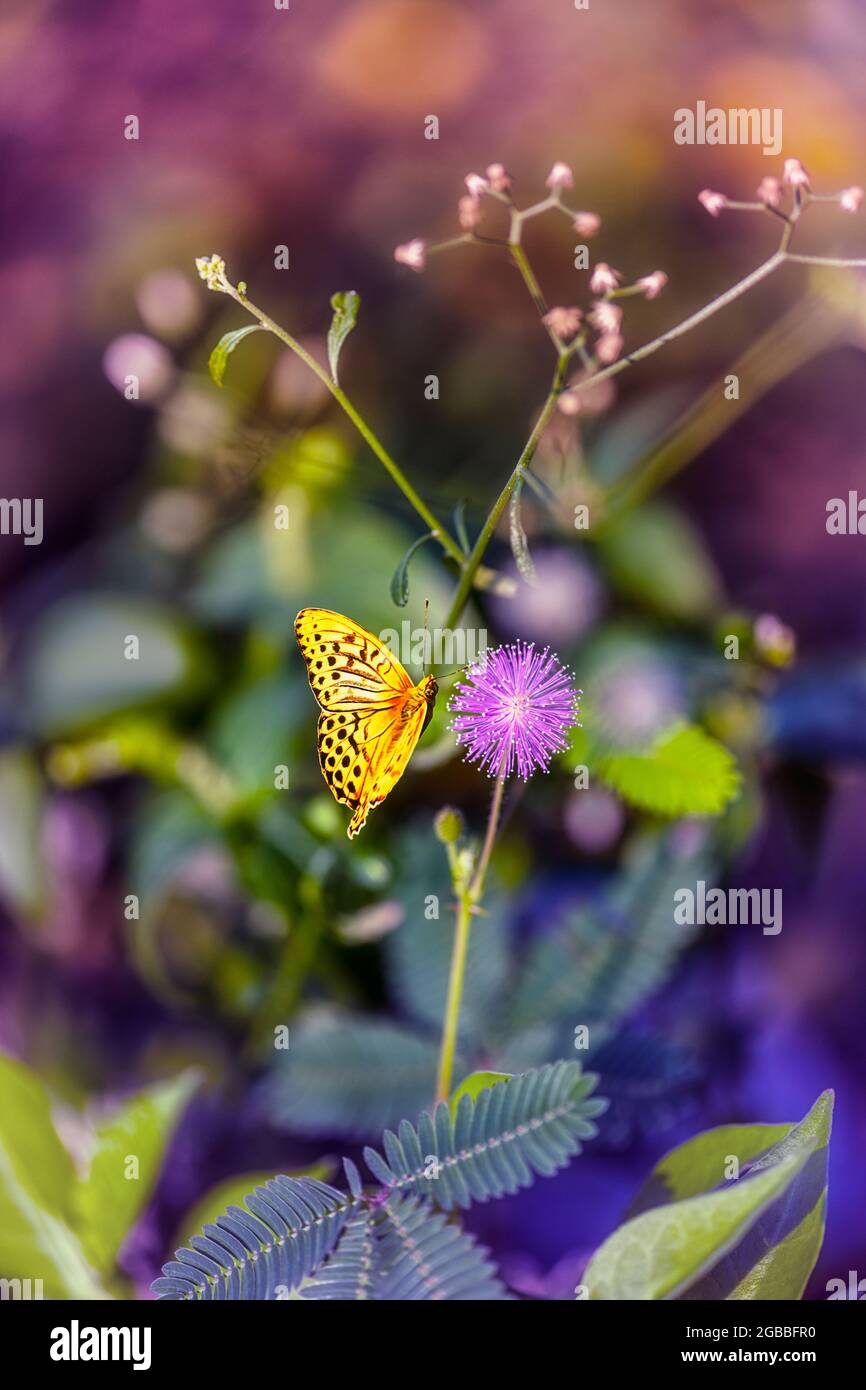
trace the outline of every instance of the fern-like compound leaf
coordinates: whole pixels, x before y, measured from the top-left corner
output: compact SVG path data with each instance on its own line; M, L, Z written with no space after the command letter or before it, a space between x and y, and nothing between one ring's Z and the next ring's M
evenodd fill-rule
M293 1027L291 1051L280 1052L260 1090L260 1104L272 1122L295 1133L375 1137L406 1114L416 1114L434 1090L438 1051L436 1041L403 1024L322 1006L302 1016Z
M668 979L681 953L697 932L676 922L674 914L675 892L682 887L695 886L697 879L713 880L715 867L713 856L702 847L687 855L677 851L666 839L647 847L618 888L591 906L577 910L560 926L533 941L499 1028L505 1038L551 1020L563 1018L582 1023L603 1020L614 1025L627 1016Z
M579 1061L562 1061L498 1082L475 1098L464 1094L453 1116L447 1104L439 1104L434 1114L422 1113L417 1128L404 1119L395 1133L387 1130L383 1136L384 1157L374 1149L364 1149L367 1166L384 1188L393 1192L406 1191L431 1198L439 1207L450 1209L513 1193L531 1184L535 1174L549 1176L563 1167L597 1131L592 1119L605 1111L606 1101L590 1096L598 1079L593 1073L583 1073Z
M277 1176L244 1198L244 1207L231 1206L213 1225L206 1225L202 1235L191 1238L190 1247L176 1251L176 1259L164 1266L163 1275L151 1287L163 1300L283 1299L318 1268L334 1247L353 1205L347 1195L315 1179Z
M380 1211L378 1219L379 1245L379 1268L375 1297L387 1301L503 1301L509 1298L508 1292L499 1278L486 1250L470 1235L451 1223L443 1213L435 1211L425 1202L413 1196L392 1196Z
M375 1287L381 1262L378 1242L374 1228L375 1213L370 1209L362 1209L349 1218L335 1250L312 1280L303 1287L302 1295L303 1299L338 1301L366 1301L376 1297Z

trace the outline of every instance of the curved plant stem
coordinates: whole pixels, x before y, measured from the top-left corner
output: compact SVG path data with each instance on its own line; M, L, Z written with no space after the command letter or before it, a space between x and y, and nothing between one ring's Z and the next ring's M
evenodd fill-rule
M423 520L447 553L462 566L466 557L442 523L422 499L393 458L340 387L323 367L298 341L257 306L240 290L226 281L226 292L267 330L273 334L301 359L325 386L331 395L335 399L416 512Z
M452 1088L453 1069L472 918L482 897L487 872L501 813L505 781L505 757L503 756L493 794L482 851L469 883L461 887L458 896L457 914L440 1051L436 1096L436 1102L447 1100Z
M474 584L476 574L498 523L524 470L532 460L542 436L555 410L573 350L567 349L560 353L549 393L531 433L509 478L501 491L490 512L471 552L464 564L462 574L445 621L446 630L455 626L459 620Z

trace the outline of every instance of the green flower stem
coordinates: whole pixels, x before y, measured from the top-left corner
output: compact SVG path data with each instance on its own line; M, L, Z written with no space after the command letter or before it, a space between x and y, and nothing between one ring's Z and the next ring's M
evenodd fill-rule
M273 334L298 356L325 386L331 395L336 400L374 454L380 461L408 501L449 555L462 566L466 557L441 522L423 500L395 461L338 384L334 382L323 366L290 334L253 303L241 290L225 281L225 291L267 330Z
M467 957L473 905L465 892L459 899L451 961L448 990L440 1050L435 1102L447 1101L451 1090L460 1010Z
M503 755L493 794L481 856L468 884L463 884L458 891L457 914L440 1051L436 1095L436 1102L447 1101L452 1089L453 1072L472 918L482 896L487 872L501 813L505 781L505 755Z
M519 270L536 307L542 317L547 313L547 305L543 293L522 247L517 241L510 241L509 250L512 259Z
M464 563L463 571L445 622L446 630L455 627L459 621L473 587L476 574L501 517L522 474L533 458L541 438L554 412L573 353L573 347L560 352L550 391L524 448L510 476L499 495L487 518L469 557Z
M505 768L507 757L507 751L503 755L496 781L482 852L469 888L469 893L473 903L477 903L481 898L501 813L505 782Z

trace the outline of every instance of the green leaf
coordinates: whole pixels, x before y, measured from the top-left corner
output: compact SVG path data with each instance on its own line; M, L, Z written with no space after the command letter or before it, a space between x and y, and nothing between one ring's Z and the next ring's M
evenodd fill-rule
M409 587L408 570L410 562L416 551L429 540L435 538L435 532L429 532L414 541L403 556L394 572L390 584L390 594L394 604L403 607L409 602Z
M417 1114L434 1091L438 1052L437 1043L402 1024L322 1006L311 1010L291 1026L289 1050L279 1053L263 1085L262 1096L265 1108L275 1124L301 1134L372 1135L408 1114Z
M719 815L738 792L741 780L733 756L723 745L696 726L679 724L661 734L648 749L638 752L603 752L595 762L596 770L603 781L633 805L658 815L678 818L687 815Z
M41 844L43 785L37 764L31 753L23 748L9 748L0 753L0 821L3 825L3 833L0 837L0 892L12 910L25 916L37 917L43 903L46 881Z
M428 1204L413 1197L394 1196L383 1206L378 1219L379 1243L374 1297L383 1301L509 1301L509 1296L489 1257L489 1252L470 1235L452 1223L444 1213L431 1210Z
M601 560L618 592L665 616L681 621L703 620L715 611L721 599L721 583L711 560L696 529L679 510L667 503L651 502L633 510L600 533L598 547Z
M189 1242L191 1248L178 1249L175 1260L163 1266L163 1275L151 1287L163 1300L283 1299L315 1271L336 1243L352 1209L352 1200L338 1190L312 1178L293 1179L283 1175L272 1179L245 1197L243 1206L233 1206Z
M223 387L229 356L246 336L257 331L264 331L261 324L251 324L224 334L210 354L208 366L211 377L218 387Z
M389 989L400 1012L424 1023L437 1037L446 1004L454 933L454 914L444 906L454 897L448 866L442 847L430 834L410 830L401 835L394 852L397 875L392 894L404 908L404 924L385 938L384 948ZM485 899L485 913L475 919L468 950L466 976L460 1014L460 1038L468 1052L489 1038L489 1027L499 1001L503 998L508 967L507 903L495 884ZM427 904L431 895L439 900L441 918L427 916ZM416 1107L404 1109L400 1115L414 1115L430 1099L427 1094Z
M460 545L467 556L471 552L471 547L466 526L466 510L468 499L462 498L454 508L453 516L454 530Z
M674 922L673 896L677 888L700 879L711 882L717 869L712 855L703 847L684 852L672 835L659 835L641 846L619 882L588 905L572 912L563 922L531 942L522 971L509 990L501 1031L507 1037L561 1017L573 1023L618 1023L650 997L670 977L683 950L689 945L697 930Z
M49 1095L38 1076L20 1063L0 1053L0 1272L6 1279L41 1280L44 1298L106 1298L72 1228L73 1165L52 1124Z
M533 585L537 584L537 574L529 550L527 539L521 518L520 506L524 477L519 477L511 496L509 515L509 529L511 549L519 572L527 583Z
M188 1244L192 1236L209 1224L215 1223L224 1210L233 1205L242 1205L246 1194L266 1184L273 1174L269 1172L248 1172L230 1177L210 1188L185 1215L172 1243L173 1247ZM321 1160L302 1170L292 1170L287 1176L297 1179L312 1178L325 1182L334 1175L335 1163L327 1160Z
M510 1073L479 1070L472 1073L466 1077L454 1091L449 1100L449 1105L452 1117L456 1115L458 1105L463 1096L468 1095L474 1102L483 1091L499 1082L511 1079Z
M746 1168L752 1174L770 1168L790 1155L808 1154L808 1161L780 1197L751 1228L744 1240L687 1291L686 1298L714 1300L799 1300L819 1255L823 1237L826 1202L828 1147L832 1117L833 1092L825 1091L799 1125L756 1125L728 1126L710 1130L679 1146L660 1161L640 1191L631 1209L631 1215L689 1198L717 1185L731 1155L739 1160L741 1179Z
M179 704L200 696L212 673L212 662L200 635L169 607L139 596L89 592L58 600L34 626L28 640L19 699L29 729L47 738L76 732L109 715ZM125 658L129 636L137 637L140 660Z
M323 1301L366 1301L376 1298L376 1286L381 1276L379 1243L376 1239L375 1230L376 1213L369 1209L362 1209L348 1219L337 1246L320 1270L304 1284L300 1297L306 1300Z
M328 335L327 346L331 374L334 382L338 384L338 362L341 351L346 339L356 325L360 302L360 297L356 291L335 292L330 301L334 312Z
M186 1073L177 1078L151 1086L128 1099L95 1130L88 1174L75 1187L73 1197L78 1227L88 1256L98 1269L105 1272L113 1268L121 1245L153 1191L166 1147L173 1130L197 1083L194 1073ZM138 1161L133 1170L130 1159Z
M582 1142L598 1133L592 1119L604 1112L607 1101L591 1096L598 1078L592 1073L583 1073L579 1062L560 1061L507 1079L480 1091L477 1100L464 1093L454 1115L443 1102L433 1114L421 1112L417 1128L404 1119L396 1134L386 1130L382 1139L385 1157L369 1147L363 1151L369 1170L384 1188L430 1198L441 1208L465 1207L529 1187L537 1174L551 1176L582 1150Z
M771 1167L742 1178L725 1188L647 1211L620 1227L593 1256L582 1278L591 1299L620 1301L667 1300L681 1296L737 1245L805 1167L811 1151L807 1148L789 1155Z

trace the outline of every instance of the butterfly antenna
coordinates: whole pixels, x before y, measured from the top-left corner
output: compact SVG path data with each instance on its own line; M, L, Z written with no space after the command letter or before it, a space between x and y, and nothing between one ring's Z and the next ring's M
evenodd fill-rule
M427 675L432 666L432 654L429 630L429 596L424 600L424 675Z
M443 681L466 671L470 663L466 663L465 665L459 667L452 671L441 674L437 676L437 681Z

